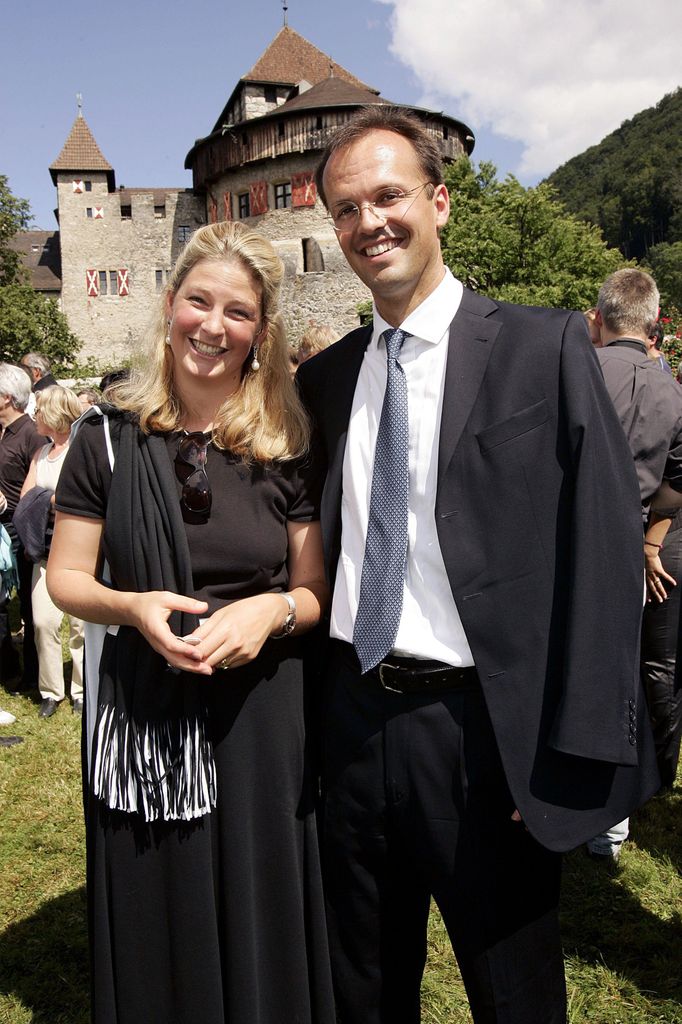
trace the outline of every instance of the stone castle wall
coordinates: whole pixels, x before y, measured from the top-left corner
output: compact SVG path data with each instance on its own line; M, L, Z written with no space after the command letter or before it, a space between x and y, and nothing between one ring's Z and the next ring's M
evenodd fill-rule
M282 302L289 339L296 343L311 321L319 325L329 325L340 337L360 324L356 306L371 295L350 269L342 253L323 204L318 199L313 206L275 210L275 185L291 180L293 174L315 169L318 154L299 154L291 157L281 157L264 163L252 164L226 172L211 185L210 192L216 202L220 217L224 207L224 194L230 193L233 218L238 219L238 194L247 191L251 182L264 179L268 184L268 212L243 220L270 239L285 265L285 277L282 289ZM306 248L310 252L312 241L312 251L321 258L323 269L306 269L306 261L315 265L315 260L306 259Z
M204 202L185 190L169 190L160 196L158 190L109 193L105 173L87 172L92 191L73 192L73 175L58 174L58 195L62 267L62 288L61 303L71 329L84 343L78 359L93 358L100 365L114 365L128 358L143 339L157 299L157 270L163 284L182 244L180 228L194 230L205 219ZM128 271L129 295L116 294L120 270ZM88 271L96 271L99 295L88 294ZM130 217L120 215L122 203L130 206ZM106 273L106 295L100 281L100 272ZM155 207L164 207L164 217Z

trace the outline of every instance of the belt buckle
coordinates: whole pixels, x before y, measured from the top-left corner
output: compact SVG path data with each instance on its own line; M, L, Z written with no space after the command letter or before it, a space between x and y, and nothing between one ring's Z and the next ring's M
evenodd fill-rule
M385 668L388 669L394 668L382 662L377 667L380 684L386 690L390 692L402 694L404 691L390 685L384 678L383 672Z

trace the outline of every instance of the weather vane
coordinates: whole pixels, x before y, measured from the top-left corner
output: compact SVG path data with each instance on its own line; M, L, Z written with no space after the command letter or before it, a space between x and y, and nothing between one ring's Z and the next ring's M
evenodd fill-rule
M283 18L283 23L286 28L287 25L287 16L288 6L286 0L282 0Z
M78 116L82 116L82 95L80 92L76 94L77 105L78 109Z

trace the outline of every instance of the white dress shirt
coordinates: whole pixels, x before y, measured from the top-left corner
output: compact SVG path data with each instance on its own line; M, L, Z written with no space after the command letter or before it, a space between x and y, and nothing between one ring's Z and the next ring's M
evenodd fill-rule
M442 283L399 325L407 334L399 358L407 380L409 412L409 482L408 549L401 618L394 649L396 653L437 660L456 666L473 666L473 657L451 592L437 536L435 514L439 439L450 324L459 307L464 288L446 268ZM365 354L356 385L343 464L342 528L341 549L332 603L331 635L351 643L358 604L368 522L374 454L387 377L385 343L379 338L390 327L374 308L374 332Z

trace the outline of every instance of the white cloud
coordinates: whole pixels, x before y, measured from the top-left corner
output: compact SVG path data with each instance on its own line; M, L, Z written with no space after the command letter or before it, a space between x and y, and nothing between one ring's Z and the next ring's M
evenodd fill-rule
M675 0L494 0L381 0L391 8L392 53L415 73L423 88L420 104L444 110L466 122L475 131L485 128L523 144L523 156L516 172L522 177L542 176L604 137L637 112L652 105L681 84L682 4Z

